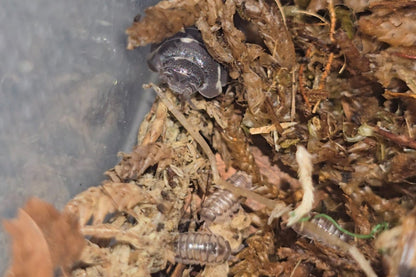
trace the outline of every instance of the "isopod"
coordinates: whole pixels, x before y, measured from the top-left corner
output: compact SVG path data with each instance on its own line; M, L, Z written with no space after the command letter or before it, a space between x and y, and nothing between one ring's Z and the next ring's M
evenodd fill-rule
M315 224L323 230L330 234L331 235L335 236L344 241L347 242L352 240L352 237L342 232L331 222L327 219L322 217L317 217L319 218L313 218L311 222Z
M353 237L343 232L336 227L331 221L324 217L322 217L318 215L318 216L313 218L310 223L312 223L330 235L338 238L347 243L353 240ZM326 244L326 242L321 240L322 239L316 239L315 235L304 231L302 229L300 224L296 224L298 225L294 227L294 229L297 233L306 237L312 240L316 240L324 244Z
M211 57L204 46L201 35L195 27L185 28L185 32L180 32L158 44L153 45L148 60L149 68L153 71L158 72L162 80L175 92L188 97L197 91L206 98L212 98L217 96L222 93L222 87L226 85L227 79L227 72L225 68Z
M219 189L207 197L203 203L201 208L200 215L201 219L207 222L212 222L220 218L224 218L231 213L237 210L240 204L239 203L240 198L235 196L232 192L227 190ZM239 171L226 180L237 187L250 189L252 185L251 178L250 176L243 172Z
M176 245L176 253L175 260L180 263L187 264L220 264L226 262L230 256L231 250L229 242L225 240L222 236L216 235L209 233L203 233L192 232L188 233L180 233Z

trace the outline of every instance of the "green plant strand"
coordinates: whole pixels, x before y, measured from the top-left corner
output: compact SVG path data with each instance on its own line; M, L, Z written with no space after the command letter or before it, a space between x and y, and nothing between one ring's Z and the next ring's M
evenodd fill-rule
M337 229L346 234L359 239L367 239L374 238L375 234L383 230L389 229L388 228L388 224L387 222L383 222L379 224L375 225L369 234L359 234L353 233L345 229L338 224L333 218L326 214L318 214L313 217L314 218L324 218L331 222ZM312 217L303 217L299 222L309 221Z
M388 228L388 224L387 222L383 222L374 226L370 233L368 234L359 234L353 233L341 227L333 218L326 214L318 214L314 216L314 218L318 218L322 217L330 221L337 229L346 234L359 239L367 239L374 238L375 234L379 232Z

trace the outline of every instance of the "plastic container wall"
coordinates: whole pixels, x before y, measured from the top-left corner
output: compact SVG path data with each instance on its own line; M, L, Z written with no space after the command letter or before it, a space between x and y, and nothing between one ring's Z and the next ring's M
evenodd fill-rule
M125 30L131 23L135 15L158 1L152 0L18 0L0 0L0 96L0 217L5 218L15 216L17 208L31 196L36 196L49 202L61 209L70 198L90 186L99 185L104 178L103 172L117 162L117 151L130 152L135 142L139 123L147 112L154 98L154 94L141 88L142 84L148 82L151 76L145 61L148 47L127 52ZM9 261L7 237L2 229L0 233L0 273L4 272Z

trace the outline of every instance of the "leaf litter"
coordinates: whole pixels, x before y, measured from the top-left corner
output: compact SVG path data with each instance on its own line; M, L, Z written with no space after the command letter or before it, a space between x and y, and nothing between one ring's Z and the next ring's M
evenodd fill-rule
M158 96L140 127L137 145L131 153L121 153L121 162L105 173L108 177L101 186L89 188L69 201L63 213L41 211L35 207L47 204L29 202L16 219L3 224L13 238L13 263L9 271L18 276L27 276L22 270L29 269L33 276L49 276L57 266L65 276L396 276L413 276L416 271L415 196L416 162L416 41L413 29L416 24L416 6L414 1L311 0L305 1L206 0L202 1L173 0L161 2L150 8L127 29L128 49L159 42L192 25L197 27L210 54L228 69L230 81L223 94L209 101L198 94L185 103L168 89L148 83ZM175 262L175 243L179 232L207 232L222 236L229 242L232 254L227 263L218 265L187 266ZM201 221L199 214L203 200L217 189L226 189L241 199L241 208L226 214L229 219L210 223ZM238 169L251 176L252 188L235 187L225 180ZM37 242L36 250L24 248L28 239ZM34 251L33 259L21 258L25 251ZM35 265L41 264L46 273L35 273ZM66 242L55 239L57 232L66 237ZM59 257L63 250L71 252L65 259ZM68 219L52 220L69 215L77 224Z

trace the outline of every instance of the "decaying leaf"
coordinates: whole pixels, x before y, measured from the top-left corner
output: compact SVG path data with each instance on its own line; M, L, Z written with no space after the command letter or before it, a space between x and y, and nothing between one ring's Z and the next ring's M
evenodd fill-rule
M137 146L135 150L130 154L124 154L123 158L126 162L119 166L115 167L116 172L122 179L126 179L142 175L145 171L149 167L161 162L165 165L170 163L171 152L170 149L163 144L153 143L149 143L149 144Z
M400 9L389 13L386 15L384 11L377 13L377 7L372 8L376 9L376 13L367 17L364 17L359 20L359 27L362 32L375 37L379 40L390 44L393 46L416 46L416 29L415 20L416 10L414 6L413 7Z
M12 220L3 221L4 228L8 231L13 238L13 259L12 264L8 271L7 276L53 276L55 270L60 269L64 274L68 273L74 263L77 262L85 243L84 239L80 232L77 218L72 213L60 213L51 205L36 198L29 199L24 208L20 209L17 218Z
M178 1L173 2L167 1L162 1L158 4L145 10L146 16L141 21L133 23L132 27L128 28L126 32L129 36L128 49L132 49L136 47L145 45L150 43L159 42L165 38L173 35L178 32L184 27L193 25L198 11L197 5L198 1L191 1L185 0L180 2Z

